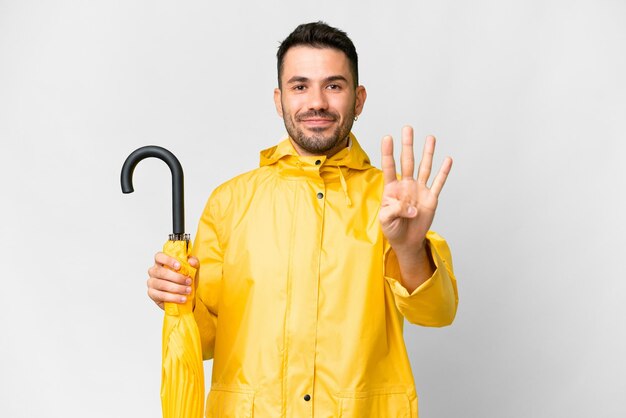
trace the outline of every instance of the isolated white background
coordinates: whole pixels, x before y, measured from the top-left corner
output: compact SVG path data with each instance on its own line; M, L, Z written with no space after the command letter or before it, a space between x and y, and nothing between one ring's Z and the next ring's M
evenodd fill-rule
M353 129L374 163L379 166L379 140L385 133L399 135L402 124L414 124L419 141L430 133L438 135L437 161L450 154L456 160L433 228L448 239L453 252L461 299L456 322L446 329L406 328L406 336L420 399L422 417L626 417L626 307L624 161L626 125L626 2L619 0L571 1L292 1L238 2L128 0L120 1L52 1L0 0L1 253L3 257L0 292L0 417L159 417L161 313L146 296L146 270L171 229L169 171L159 160L145 160L135 171L135 194L121 195L118 173L126 156L139 145L156 144L172 149L185 167L187 228L192 234L206 198L216 185L258 164L258 151L282 139L285 131L273 108L272 91L276 84L275 53L279 42L299 23L322 19L349 32L359 51L361 79L369 93L365 111Z

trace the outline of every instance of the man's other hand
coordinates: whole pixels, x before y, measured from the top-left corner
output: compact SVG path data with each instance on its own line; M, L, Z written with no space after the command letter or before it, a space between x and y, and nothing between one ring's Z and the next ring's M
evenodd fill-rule
M169 302L182 304L186 302L188 296L192 290L191 286L193 282L193 278L177 273L181 266L178 260L159 251L154 258L154 265L148 269L148 273L149 277L147 281L148 295L162 310L164 307L164 302ZM196 269L199 267L199 261L194 257L189 256L188 260L189 264Z

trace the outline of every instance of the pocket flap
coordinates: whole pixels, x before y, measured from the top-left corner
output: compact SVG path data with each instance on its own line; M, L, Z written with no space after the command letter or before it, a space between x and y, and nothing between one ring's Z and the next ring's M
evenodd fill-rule
M252 418L253 414L254 398L254 391L237 388L211 388L207 400L205 418Z
M342 418L376 418L380 417L407 418L417 417L417 398L411 399L405 390L377 390L366 392L342 392L338 394L339 404L339 412L338 416ZM416 404L412 409L412 403Z

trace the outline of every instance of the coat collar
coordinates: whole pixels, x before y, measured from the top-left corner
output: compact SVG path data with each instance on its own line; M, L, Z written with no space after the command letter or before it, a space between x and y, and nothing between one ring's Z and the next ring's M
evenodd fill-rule
M327 159L323 156L324 165L328 166L343 167L359 170L364 170L372 167L369 158L360 145L353 134L350 133L351 146L344 149ZM289 138L286 138L278 144L260 152L260 167L272 165L280 161L289 165L295 165L304 162L314 161L321 158L312 156L313 157L300 156L293 146Z

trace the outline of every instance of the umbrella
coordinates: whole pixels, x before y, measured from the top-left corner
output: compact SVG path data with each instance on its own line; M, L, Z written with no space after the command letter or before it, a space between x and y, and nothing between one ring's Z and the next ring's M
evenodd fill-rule
M192 285L192 293L184 304L166 303L164 307L165 313L163 326L162 347L162 368L161 399L163 418L201 418L203 414L204 388L204 375L199 331L193 315L193 298L196 287ZM132 178L134 168L143 158L154 157L163 160L170 168L172 175L173 232L163 247L163 252L178 259L181 265L180 273L195 278L195 270L186 262L190 244L189 235L184 233L184 198L183 173L180 161L169 151L159 146L146 146L136 150L128 156L122 168L121 177L122 192L133 193Z

